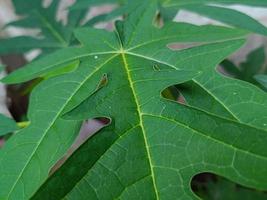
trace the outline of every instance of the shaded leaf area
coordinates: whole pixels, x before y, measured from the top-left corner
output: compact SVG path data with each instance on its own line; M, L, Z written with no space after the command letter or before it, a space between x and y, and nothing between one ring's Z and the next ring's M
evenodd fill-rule
M22 84L10 86L6 86L7 95L8 101L8 108L13 118L17 121L25 121L27 120L25 116L26 112L27 112L28 102L28 96L23 94L22 93L27 84L26 82L26 84ZM27 63L24 57L20 55L16 55L1 56L1 62L3 62L6 67L5 68L5 73L10 73L10 72L15 70L19 67Z
M242 0L200 0L202 1L195 0L191 1L169 0L158 0L160 5L158 9L160 10L161 16L165 21L173 20L177 13L181 9L185 9L199 14L221 22L228 25L244 29L254 33L262 34L263 35L267 35L267 28L259 22L245 13L243 13L233 9L220 7L223 5L236 5L234 4L253 6L259 6L266 7L267 3L260 0L256 1ZM133 11L134 5L138 5L142 3L142 1L115 0L92 1L80 0L82 1L77 1L73 8L79 10L87 8L93 4L110 3L117 3L118 7L110 13L98 16L97 16L89 21L88 24L93 24L102 21L106 21L121 15L127 14ZM211 5L209 4L218 4L216 5Z
M0 115L0 137L5 135L9 133L11 133L15 131L19 128L14 120L5 116L1 114Z
M17 14L21 16L19 20L9 23L6 27L14 26L16 27L30 29L37 29L41 31L36 37L30 36L20 36L3 39L0 40L0 54L20 53L24 53L33 49L41 49L43 53L48 53L58 49L66 47L73 44L73 30L80 25L80 22L84 16L85 12L79 11L70 11L68 15L68 21L66 25L64 25L60 22L58 22L56 18L60 1L53 0L51 4L47 9L42 6L42 0L37 0L26 3L22 1L18 0L13 0L14 7Z
M210 173L203 173L195 176L192 181L191 186L195 192L201 199L208 200L226 200L224 199L231 200L253 200L251 199L263 200L267 198L267 194L261 191L254 190L240 186L228 180Z
M124 22L116 22L116 32L108 32L87 28L76 32L77 39L82 43L81 47L64 49L32 63L7 77L4 81L11 83L29 80L58 69L57 66L76 60L80 60L80 65L75 71L48 79L37 86L32 93L29 114L31 125L11 138L0 153L0 193L0 198L7 199L52 199L172 199L196 199L195 194L191 191L190 182L194 175L203 172L210 171L249 187L260 189L267 189L265 176L267 163L265 115L267 102L266 94L249 83L227 78L217 73L215 66L243 45L244 41L236 38L243 38L247 33L236 29L208 26L201 27L180 23L170 23L159 29L151 26L158 6L152 1L139 6ZM61 169L45 182L50 169L63 154L75 137L79 123L71 120L82 120L100 117L111 118L111 123L96 134L77 150ZM220 109L210 110L209 105L202 106L182 105L162 97L161 92L169 86L193 81ZM173 42L203 42L207 44L178 51L167 48L168 44ZM239 95L232 95L237 91Z
M266 64L265 51L264 47L259 47L251 52L248 56L246 61L240 64L240 66L236 66L235 64L228 60L226 60L221 63L222 69L226 74L238 79L249 82L255 84L257 83L254 78L255 75L267 73L267 70L265 64Z

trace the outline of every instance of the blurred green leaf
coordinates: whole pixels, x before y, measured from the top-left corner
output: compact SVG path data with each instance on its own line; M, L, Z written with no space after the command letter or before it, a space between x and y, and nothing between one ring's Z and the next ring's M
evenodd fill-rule
M210 180L205 182L201 182L195 183L195 187L197 187L197 194L204 200L266 200L267 198L267 194L261 191L259 191L243 187L236 184L230 181L220 177L216 177L218 178L215 180Z
M263 86L263 87L267 89L267 75L257 75L253 77Z
M267 72L265 68L264 67L266 59L265 56L265 51L264 47L259 47L251 52L247 57L246 61L240 64L238 68L235 64L228 60L222 62L221 64L223 71L227 73L227 74L239 79L245 81L255 84L256 83L254 77L254 76L258 74Z
M2 72L5 68L5 66L0 64L0 72Z
M5 116L2 114L0 114L0 136L3 136L9 133L11 133L19 129L19 128L14 120Z
M68 21L66 25L56 20L57 16L57 13L60 1L53 0L51 4L47 9L42 6L42 0L36 0L26 3L20 0L12 0L14 5L16 13L22 15L22 18L16 21L10 23L6 25L6 27L15 26L15 27L35 29L40 30L40 33L34 37L25 35L21 36L8 38L0 40L0 54L20 53L24 53L31 50L36 49L41 49L43 53L48 53L53 51L57 49L63 48L69 46L73 43L73 31L76 27L80 26L80 22L85 15L85 11L70 11L68 15Z

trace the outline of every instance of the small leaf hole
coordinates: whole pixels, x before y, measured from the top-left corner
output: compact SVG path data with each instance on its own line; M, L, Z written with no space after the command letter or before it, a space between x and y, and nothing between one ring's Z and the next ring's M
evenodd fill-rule
M54 165L50 171L50 175L52 174L63 165L68 158L84 143L91 137L92 137L100 130L111 123L111 119L104 117L100 117L98 118L87 120L85 120L75 140L72 145L68 150L66 154Z
M188 49L199 46L202 44L200 43L171 43L166 46L169 48L169 49L174 51L179 50L183 50Z
M176 101L181 104L186 104L186 100L184 96L182 94L178 89L176 86L171 86L162 91L162 96L167 99L171 100Z

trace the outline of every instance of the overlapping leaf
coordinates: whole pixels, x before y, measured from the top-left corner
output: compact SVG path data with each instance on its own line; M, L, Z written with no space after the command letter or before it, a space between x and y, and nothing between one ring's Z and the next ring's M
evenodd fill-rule
M267 35L267 28L259 22L254 19L248 15L246 15L250 13L243 13L233 9L221 7L223 6L238 5L259 6L266 7L267 3L261 0L252 1L248 0L191 0L187 1L187 0L183 1L177 0L163 0L162 5L167 9L173 10L173 8L184 9L191 11L210 18L224 23L232 26L245 29L255 33L258 33L263 35Z
M266 145L266 115L267 109L266 94L250 84L224 77L214 70L215 66L228 55L243 45L243 40L230 40L242 36L244 32L233 29L208 26L200 27L185 24L173 23L158 29L151 26L157 6L150 1L150 5L141 6L128 19L125 23L117 23L116 32L112 33L94 29L83 29L75 33L83 45L78 48L71 48L60 51L36 62L6 78L5 82L25 81L49 72L60 64L79 59L82 65L73 73L57 77L44 82L36 89L32 97L33 104L30 113L38 116L42 107L54 110L53 115L46 112L38 117L33 117L32 128L41 121L47 125L65 113L64 118L78 120L106 116L111 119L111 123L83 145L67 162L35 195L33 199L192 199L196 198L189 187L190 179L197 173L209 171L224 176L241 184L259 189L267 189L265 176L267 163ZM13 151L18 141L30 139L16 135L1 152L1 172L7 173L0 180L2 198L29 198L38 188L45 178L53 162L45 162L47 158L43 153L39 156L40 162L26 162L29 158L22 157L18 165L12 169L8 168L11 155L17 157L27 150ZM208 96L214 104L201 106L189 104L185 106L161 97L160 92L168 86L190 81ZM170 50L166 45L173 42L212 42L221 41L213 44L208 44L177 51ZM41 179L29 179L28 174L31 168L38 168L42 174ZM40 145L26 151L37 155ZM28 128L24 134L32 136L36 132ZM48 137L47 133L39 132L43 139ZM46 101L50 94L53 104ZM48 142L56 135L49 134ZM40 99L38 106L34 105ZM42 140L37 143L42 144Z
M263 86L263 87L267 89L267 75L257 75L253 77Z
M236 10L222 7L223 6L232 5L239 4L237 5L259 6L266 7L267 3L260 0L255 1L245 0L199 0L185 1L175 0L158 0L161 5L160 8L162 16L165 20L172 20L180 9L185 9L224 23L232 26L245 29L258 34L267 35L267 28L259 22L251 17L245 13L240 12ZM142 1L113 0L107 0L103 1L99 1L99 3L116 3L120 6L111 13L102 16L98 16L88 23L94 23L98 22L102 20L104 21L109 19L123 14L130 13L133 9L133 4L141 4ZM77 1L73 8L80 9L88 8L91 4L97 4L96 1L89 1L84 0L80 1Z
M40 33L37 37L29 36L21 36L4 39L0 40L0 54L15 53L24 53L30 50L35 49L42 49L44 54L55 50L69 46L73 41L73 29L79 25L80 21L84 15L84 12L78 11L71 11L68 16L68 21L66 26L56 20L57 10L58 12L59 1L53 0L51 5L47 8L42 7L42 0L37 0L26 3L22 1L18 0L12 0L17 14L21 15L22 19L13 22L7 25L9 26L22 27L20 28L40 29Z
M191 5L187 6L183 6L180 8L185 9L191 11L210 18L224 23L232 26L245 29L255 33L258 33L263 35L267 35L267 28L259 22L246 14L233 9L225 8L219 6L203 5Z
M17 126L15 121L10 118L7 117L1 114L0 115L0 136L3 136L9 133L11 133L17 130L18 130L18 126Z
M241 63L239 67L238 68L235 64L228 60L226 60L221 64L224 72L231 76L239 79L242 80L253 83L256 83L254 77L256 75L262 73L266 73L267 69L265 69L265 59L266 61L264 47L260 47L256 49L249 53L245 62Z

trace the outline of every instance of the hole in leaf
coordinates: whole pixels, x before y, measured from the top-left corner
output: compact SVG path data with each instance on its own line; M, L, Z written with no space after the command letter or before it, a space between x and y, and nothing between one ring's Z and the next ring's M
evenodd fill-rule
M4 137L0 137L0 150L4 145L5 141Z
M97 87L96 90L97 91L103 87L107 85L108 81L108 78L107 74L103 74L100 81L99 82Z
M191 182L191 187L195 194L201 198L201 199L208 200L251 200L255 199L260 200L267 199L267 193L244 187L231 181L220 176L216 175L212 173L200 173L193 177L193 178Z
M153 24L155 27L162 28L164 24L163 19L160 12L157 12L157 13L154 19Z
M13 118L17 121L25 121L27 111L28 107L28 95L22 95L22 93L24 89L27 85L29 83L25 83L23 84L9 85L7 88L7 95L8 99L7 104L10 112ZM7 66L6 69L6 73L10 73L13 71L26 64L27 62L23 56L16 54L12 55L1 56L1 57L3 64Z
M188 81L188 82L181 84L175 86L180 94L180 96L184 97L184 101L188 106L193 107L206 112L221 116L223 116L230 119L234 117L226 110L224 106L221 105L218 101L214 99L215 98L199 85L192 81ZM236 91L236 94L232 94L234 95L238 95Z
M82 19L80 24L83 26L89 25L87 26L93 26L96 28L104 28L108 30L113 30L114 28L113 23L111 23L115 20L110 16L108 15L118 8L118 4L112 3L107 3L109 4L95 5L90 8L89 9L87 15ZM122 16L119 15L115 18L118 19L122 19ZM79 9L79 7L77 7L74 9Z
M162 91L162 96L167 99L174 100L172 101L177 101L177 102L182 104L186 104L186 100L182 93L179 91L177 86L171 86Z
M183 50L199 46L203 43L171 43L166 46L171 50L175 50L173 51L178 50Z
M103 128L111 123L111 119L103 117L100 117L98 118L87 120L86 119L81 127L80 131L71 147L69 148L67 152L51 169L49 174L51 175L52 174L63 165L68 158L86 141L96 133Z

